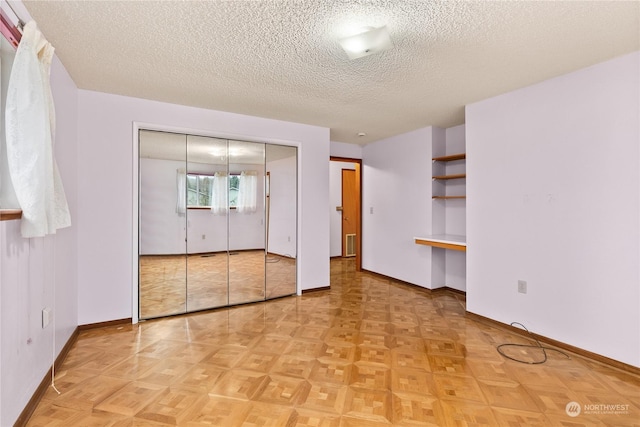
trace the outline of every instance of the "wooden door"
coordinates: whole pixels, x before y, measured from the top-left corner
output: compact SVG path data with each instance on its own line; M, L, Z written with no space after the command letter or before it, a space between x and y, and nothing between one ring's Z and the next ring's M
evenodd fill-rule
M358 208L358 194L356 182L356 170L342 169L342 205L343 209L342 214L342 256L355 256L358 247L357 242ZM346 240L349 234L350 240Z

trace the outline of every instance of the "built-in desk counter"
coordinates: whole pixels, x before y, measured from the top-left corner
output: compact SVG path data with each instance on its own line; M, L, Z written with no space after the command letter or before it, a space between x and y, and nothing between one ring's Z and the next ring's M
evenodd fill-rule
M466 236L443 234L437 235L430 235L422 237L414 237L415 243L418 244L431 246L439 248L461 251L466 252Z

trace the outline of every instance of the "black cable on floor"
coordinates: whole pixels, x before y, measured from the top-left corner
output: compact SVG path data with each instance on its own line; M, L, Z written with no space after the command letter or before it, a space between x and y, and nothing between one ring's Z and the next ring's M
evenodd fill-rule
M275 263L280 262L281 258L278 256L271 256L267 255L266 260L267 263ZM284 254L283 257L292 258L294 258L289 254Z
M554 348L542 346L538 339L522 324L518 322L512 322L510 326L518 325L524 329L532 338L536 343L537 345L518 344L512 343L507 343L497 346L497 351L503 356L509 359L520 363L531 364L541 364L545 363L548 359L547 350L555 351L563 355L568 359L571 357L566 353L560 350ZM540 348L543 354L543 359L538 361L529 361L517 359L506 354L502 350L503 347L512 347L535 348Z

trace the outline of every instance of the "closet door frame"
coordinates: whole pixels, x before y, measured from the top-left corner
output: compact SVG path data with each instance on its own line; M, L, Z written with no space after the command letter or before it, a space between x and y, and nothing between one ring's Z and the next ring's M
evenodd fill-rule
M296 295L301 295L300 264L302 254L300 242L303 237L301 227L301 214L300 203L302 199L301 190L302 186L301 175L302 144L300 142L267 137L258 137L254 135L233 133L208 129L198 129L163 125L155 123L138 122L134 121L132 128L132 196L133 202L131 244L132 252L131 297L131 314L132 324L140 322L139 303L139 266L138 262L140 229L139 222L140 201L139 196L139 131L144 130L184 134L223 139L233 139L261 143L291 146L297 148L297 206L296 210L297 222L297 232L296 251L297 255L296 270Z

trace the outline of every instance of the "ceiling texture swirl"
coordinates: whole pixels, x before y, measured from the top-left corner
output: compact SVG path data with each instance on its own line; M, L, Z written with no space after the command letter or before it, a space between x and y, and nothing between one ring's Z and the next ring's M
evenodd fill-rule
M26 1L25 6L55 48L56 52L79 88L83 89L315 125L330 128L332 141L363 144L426 126L448 127L464 123L464 105L523 87L640 49L640 2L592 1L507 1L331 0L179 1ZM359 32L363 27L388 27L393 49L350 61L337 40Z

